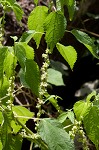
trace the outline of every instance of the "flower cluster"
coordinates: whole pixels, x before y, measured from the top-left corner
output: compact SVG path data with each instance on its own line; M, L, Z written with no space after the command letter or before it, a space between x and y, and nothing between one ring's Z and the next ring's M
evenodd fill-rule
M8 105L9 109L10 109L13 103L14 95L13 93L14 89L14 81L15 77L13 75L11 78L10 76L9 83L8 94L7 94L10 98L11 99L6 102Z
M47 92L47 79L48 73L47 75L47 70L49 66L50 61L49 60L49 56L50 50L48 49L46 49L45 54L42 54L42 56L44 59L44 60L43 64L41 68L41 82L40 87L39 96L42 100L44 94Z
M45 113L43 112L45 111L41 109L42 104L44 104L43 97L44 95L47 91L47 84L48 86L47 81L47 77L48 75L47 70L49 66L50 61L49 60L49 56L50 50L48 49L47 48L44 54L42 54L42 57L44 60L43 64L41 68L41 80L39 92L38 104L37 104L36 108L38 108L39 112L38 110L37 117L40 118L41 114Z
M87 139L83 130L83 127L81 126L82 122L80 121L75 120L75 122L71 132L70 133L71 138L74 140L75 140L76 135L78 135L77 138L78 138L77 141L82 143L83 149L84 150L89 150L88 146Z

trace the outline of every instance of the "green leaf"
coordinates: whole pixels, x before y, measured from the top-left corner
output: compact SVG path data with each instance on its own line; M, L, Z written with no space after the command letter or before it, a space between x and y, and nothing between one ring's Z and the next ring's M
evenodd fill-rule
M48 8L44 6L37 6L30 14L30 15L28 19L28 26L29 30L34 30L38 32L39 31L40 32L44 32L43 23L46 18L48 14Z
M88 95L86 99L87 102L91 102L90 101L93 96L96 97L96 91L94 91Z
M25 80L25 71L24 73L23 69L20 69L19 75L21 83L24 87L29 88L29 87Z
M3 150L21 150L22 142L22 136L20 135L13 135L9 133L7 137L7 139L5 147L3 147Z
M76 38L79 42L85 45L86 48L87 46L87 48L91 53L92 55L98 59L99 59L99 57L97 53L97 49L95 45L93 40L88 36L89 35L81 31L77 30L72 30L71 32Z
M22 8L17 4L19 3L14 3L12 6L12 8L15 14L17 20L20 21L22 18L23 12Z
M41 38L44 33L40 32L35 32L35 33L33 37L33 38L35 41L38 49L40 42Z
M70 138L69 134L62 129L62 126L57 120L53 119L42 119L40 122L38 129L38 131L42 139L47 144L49 149L52 150L74 150L74 145L72 140L70 140Z
M17 60L16 59L13 53L8 51L7 54L7 55L4 61L4 70L6 74L7 78L9 78L13 75L14 69L15 69Z
M3 146L1 140L0 141L0 150L2 150Z
M79 100L81 101L76 102L74 105L73 109L76 116L77 120L82 120L85 113L90 106L90 103L85 102L84 100Z
M2 124L3 118L2 112L0 110L0 126Z
M61 6L63 8L65 4L67 6L69 14L69 16L70 22L72 20L74 15L75 9L75 0L60 0Z
M67 118L67 112L65 112L61 113L58 117L59 118L57 118L60 123L64 123L64 122Z
M58 118L57 118L60 123L64 123L68 117L69 119L73 124L74 122L74 113L71 111L66 111L68 112L64 112L59 115Z
M48 101L48 99L50 103L55 107L58 112L62 111L60 110L60 106L58 105L57 98L60 98L54 95L52 95L50 96L45 100Z
M9 81L6 76L3 76L3 84L1 80L0 82L0 98L6 97L5 96L8 92L9 85ZM7 103L6 103L9 98L9 96L5 98L1 100L1 101L3 105L7 105Z
M97 149L98 150L99 148L99 108L96 106L93 106L89 107L89 108L84 115L84 119L83 119L85 131L86 131L87 135L89 138L95 145Z
M35 42L36 40L37 47L39 45L43 32L44 34L44 29L43 24L48 14L48 8L44 6L36 6L38 7L34 8L35 9L31 12L29 17L28 18L28 26L29 30L35 30L36 32L40 32L40 34L35 34L34 37Z
M24 32L21 37L19 41L22 42L28 43L33 37L34 33L35 35L35 30L31 30Z
M15 54L22 68L26 67L25 66L26 54L26 53L24 48L21 44L17 43L16 45L15 43Z
M13 106L12 109L14 114L22 124L25 124L27 120L28 122L29 118L32 118L34 114L32 113L34 112L30 112L27 108L20 106ZM18 118L18 116L19 116L19 117ZM23 117L22 118L22 116L23 116Z
M65 46L59 43L56 44L58 45L56 45L58 50L63 57L68 63L69 64L71 69L73 69L73 67L77 59L77 53L74 48L75 47L69 46Z
M34 0L34 2L37 6L38 3L38 0Z
M28 45L26 44L28 43L23 42L21 43L20 44L24 47L25 51L27 60L28 59L34 59L34 49Z
M72 123L74 123L74 119L75 120L73 111L68 110L70 111L67 112L67 116Z
M62 77L62 73L61 72L51 68L49 68L48 71L48 75L47 82L57 86L64 86L63 78Z
M22 43L21 41L20 43L16 43L15 46L15 53L18 60L22 68L24 69L25 65L26 58L27 59L34 59L34 52L33 48L28 45L24 42Z
M17 0L5 0L9 3L10 3L11 7L16 1Z
M6 56L7 48L8 47L0 47L0 80L3 80L3 74L4 64L4 60Z
M40 77L40 73L39 68L35 61L31 60L26 60L26 64L25 62L26 67L25 78L26 82L31 89L33 93L37 96L39 96L39 91Z
M1 128L1 141L3 146L3 150L8 150L9 140L9 135L11 132L11 122L13 118L13 115L11 111L7 109L6 108L3 112L3 116L4 120L2 125Z
M65 18L62 12L61 11L57 11L55 12L51 12L46 19L44 23L44 27L46 32L45 38L47 43L51 50L53 50L53 49L55 46L58 41L59 43L59 40L63 37L66 27L67 23Z

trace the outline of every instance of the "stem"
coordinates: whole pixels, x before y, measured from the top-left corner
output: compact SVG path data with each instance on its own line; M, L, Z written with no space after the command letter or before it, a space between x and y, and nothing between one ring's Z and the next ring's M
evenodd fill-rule
M17 119L19 118L16 118L16 120L27 132L27 133L31 134L33 138L35 138L35 134L28 128Z

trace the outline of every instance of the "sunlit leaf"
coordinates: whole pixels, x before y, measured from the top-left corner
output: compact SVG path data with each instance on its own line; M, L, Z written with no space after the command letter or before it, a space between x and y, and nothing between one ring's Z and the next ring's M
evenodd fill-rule
M46 19L44 23L44 28L46 32L45 38L47 43L51 50L53 50L53 49L55 46L58 41L59 43L59 41L63 36L66 28L66 24L67 24L66 20L62 12L61 11L57 11L55 12L51 12Z
M59 43L56 44L58 45L56 45L58 50L63 57L68 63L69 64L71 69L73 69L73 67L77 59L77 53L75 49L73 48L75 47L69 46L65 46Z
M84 32L77 30L73 29L71 32L76 38L79 42L85 45L86 48L87 46L87 48L92 54L92 55L98 59L99 59L99 57L97 53L97 49L95 45L93 40L88 36L89 35Z

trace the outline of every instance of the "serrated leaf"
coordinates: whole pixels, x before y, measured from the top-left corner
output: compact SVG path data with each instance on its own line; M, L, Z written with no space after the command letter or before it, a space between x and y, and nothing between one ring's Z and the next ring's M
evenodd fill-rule
M12 6L12 8L15 14L17 20L20 21L22 19L23 11L21 7L16 3L15 2Z
M71 69L73 69L75 63L77 59L77 53L75 49L73 48L75 47L69 46L65 46L59 43L56 44L58 45L56 45L58 50L63 57L68 63L69 64Z
M34 59L34 52L33 48L28 45L24 42L19 42L21 43L16 43L15 46L15 53L18 60L22 68L24 69L25 65L26 58L27 59Z
M90 103L88 103L82 100L79 101L74 104L74 105L73 109L76 116L77 120L82 120L85 113L90 106Z
M31 89L33 93L37 96L39 96L39 91L40 77L40 73L39 68L36 62L32 60L26 60L26 64L25 62L26 67L25 78L26 82Z
M95 145L97 149L98 150L99 148L99 108L96 106L93 106L89 107L89 108L84 115L84 117L83 121L85 130L87 134L87 135L89 138Z
M4 70L6 74L7 78L10 78L13 74L16 64L17 61L13 53L12 53L8 51L6 57L4 61Z
M3 73L4 65L3 67L4 63L4 60L6 56L7 48L8 47L0 47L0 80L3 80Z
M25 66L26 54L24 47L20 44L15 44L15 54L22 68L26 67Z
M41 137L48 146L49 149L52 150L74 150L74 145L72 140L70 140L70 138L69 134L62 129L62 126L57 120L53 119L42 119L40 122L38 129L38 133L39 133Z
M98 59L99 59L99 57L97 53L97 49L95 45L93 40L88 36L89 35L81 31L77 30L72 30L71 33L75 36L78 41L84 45L86 46L84 47L88 47L87 48L91 53L92 55Z
M57 11L55 12L51 12L46 19L44 23L44 28L46 32L45 38L47 43L51 50L53 50L53 49L55 46L58 41L59 43L59 40L63 37L66 27L67 23L65 18L62 12L61 11Z
M51 68L50 68L46 71L48 71L48 75L47 82L57 86L64 86L63 78L62 77L62 73L61 72Z
M34 112L30 112L27 108L20 106L13 106L12 109L14 114L22 124L25 124L27 120L28 122L30 116L31 119L32 118L34 114L32 113ZM18 117L19 115L19 119ZM21 117L20 118L20 116L21 116ZM22 116L23 116L23 117L22 118Z
M41 32L41 34L37 34L37 36L35 33L34 38L35 42L36 40L37 47L39 45L42 35L43 32L44 34L44 29L43 24L48 14L48 8L44 6L38 6L35 8L34 9L30 14L29 18L28 19L28 26L29 30L35 30L37 32Z

